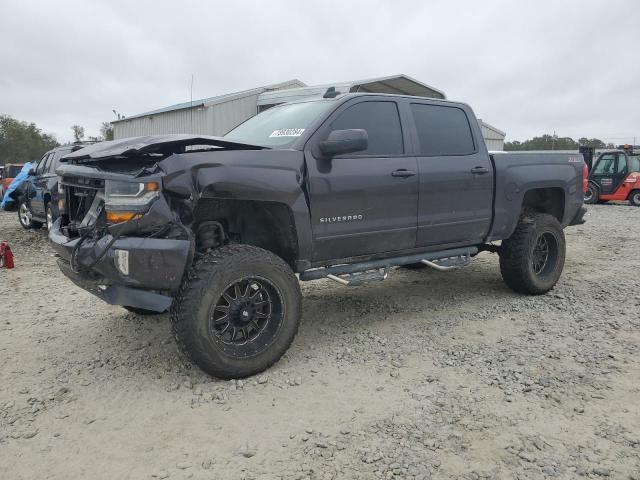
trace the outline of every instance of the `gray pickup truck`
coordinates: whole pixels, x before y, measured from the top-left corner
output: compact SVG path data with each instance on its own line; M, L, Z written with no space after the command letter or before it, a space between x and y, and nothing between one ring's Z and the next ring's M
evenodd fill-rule
M583 197L587 172L581 155L487 153L474 112L463 103L406 96L367 94L327 95L323 98L280 105L255 116L222 137L179 135L138 137L95 144L67 155L58 169L61 215L48 234L59 256L59 267L73 282L102 299L141 314L170 310L173 331L179 345L202 370L220 378L236 378L258 373L277 361L292 342L301 316L300 281L328 278L348 286L383 280L391 267L406 266L445 270L467 266L480 251L499 253L501 274L509 287L524 294L541 294L551 290L560 277L565 258L564 227L584 222Z

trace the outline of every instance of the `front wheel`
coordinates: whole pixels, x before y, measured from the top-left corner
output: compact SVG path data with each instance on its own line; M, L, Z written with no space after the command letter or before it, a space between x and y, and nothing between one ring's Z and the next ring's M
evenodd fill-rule
M635 190L630 193L630 194L628 198L631 205L635 206L640 207L640 190Z
M558 281L563 269L566 251L565 237L561 226L557 219L549 214L533 213L527 213L522 216L515 231L509 239L503 241L500 250L500 267L502 276L506 284L515 292L537 295L545 293L552 289Z
M171 308L172 331L183 352L208 374L222 379L241 378L261 372L277 361L289 347L297 331L301 314L301 293L298 281L292 270L283 260L272 253L257 247L246 245L228 245L209 252L197 261L187 275Z
M594 204L598 202L600 193L599 188L594 183L588 183L587 190L584 195L584 204Z

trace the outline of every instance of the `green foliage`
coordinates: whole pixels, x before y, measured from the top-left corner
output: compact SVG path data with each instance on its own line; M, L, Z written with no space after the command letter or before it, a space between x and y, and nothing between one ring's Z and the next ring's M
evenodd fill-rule
M113 127L110 122L102 122L101 126L100 127L100 132L103 139L107 141L115 139L114 138L114 131Z
M74 138L74 142L80 142L83 140L84 136L84 129L82 126L76 125L71 126Z
M511 142L505 142L504 151L520 151L543 150L577 150L581 146L588 146L596 148L608 148L608 145L599 139L595 138L590 139L583 137L576 141L569 137L559 137L555 135L546 134L521 142L516 140Z
M44 133L33 123L22 122L14 119L7 115L0 115L0 166L9 163L24 163L30 161L39 159L45 152L57 146L58 143L53 135Z

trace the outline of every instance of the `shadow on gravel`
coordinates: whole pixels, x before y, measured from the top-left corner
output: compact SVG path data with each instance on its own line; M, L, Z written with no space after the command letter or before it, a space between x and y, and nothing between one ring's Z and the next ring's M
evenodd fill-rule
M345 287L329 281L314 282L303 284L303 312L300 330L288 354L287 369L308 368L308 348L329 352L339 343L348 343L355 335L383 330L393 332L393 336L406 335L410 328L419 327L422 337L442 333L443 319L448 319L443 328L452 329L479 308L489 307L497 302L508 303L519 296L510 291L502 282L495 259L486 257L469 268L451 272L438 272L428 269L415 271L402 269L393 270L386 281L358 287ZM131 369L124 376L134 375L136 369L146 376L163 375L169 372L196 374L208 378L195 367L191 368L188 360L180 354L172 336L168 314L147 317L135 315L109 306L112 313L99 318L97 331L84 333L94 338L88 343L116 363ZM78 362L92 361L78 358Z

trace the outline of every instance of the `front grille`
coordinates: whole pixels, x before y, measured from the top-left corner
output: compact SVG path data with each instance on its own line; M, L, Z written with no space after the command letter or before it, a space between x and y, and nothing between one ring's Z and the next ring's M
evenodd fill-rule
M65 190L65 207L67 232L71 233L74 231L78 232L84 228L93 226L100 215L104 215L103 211L104 187L104 180L98 179L79 177L65 178L62 179L62 184Z

